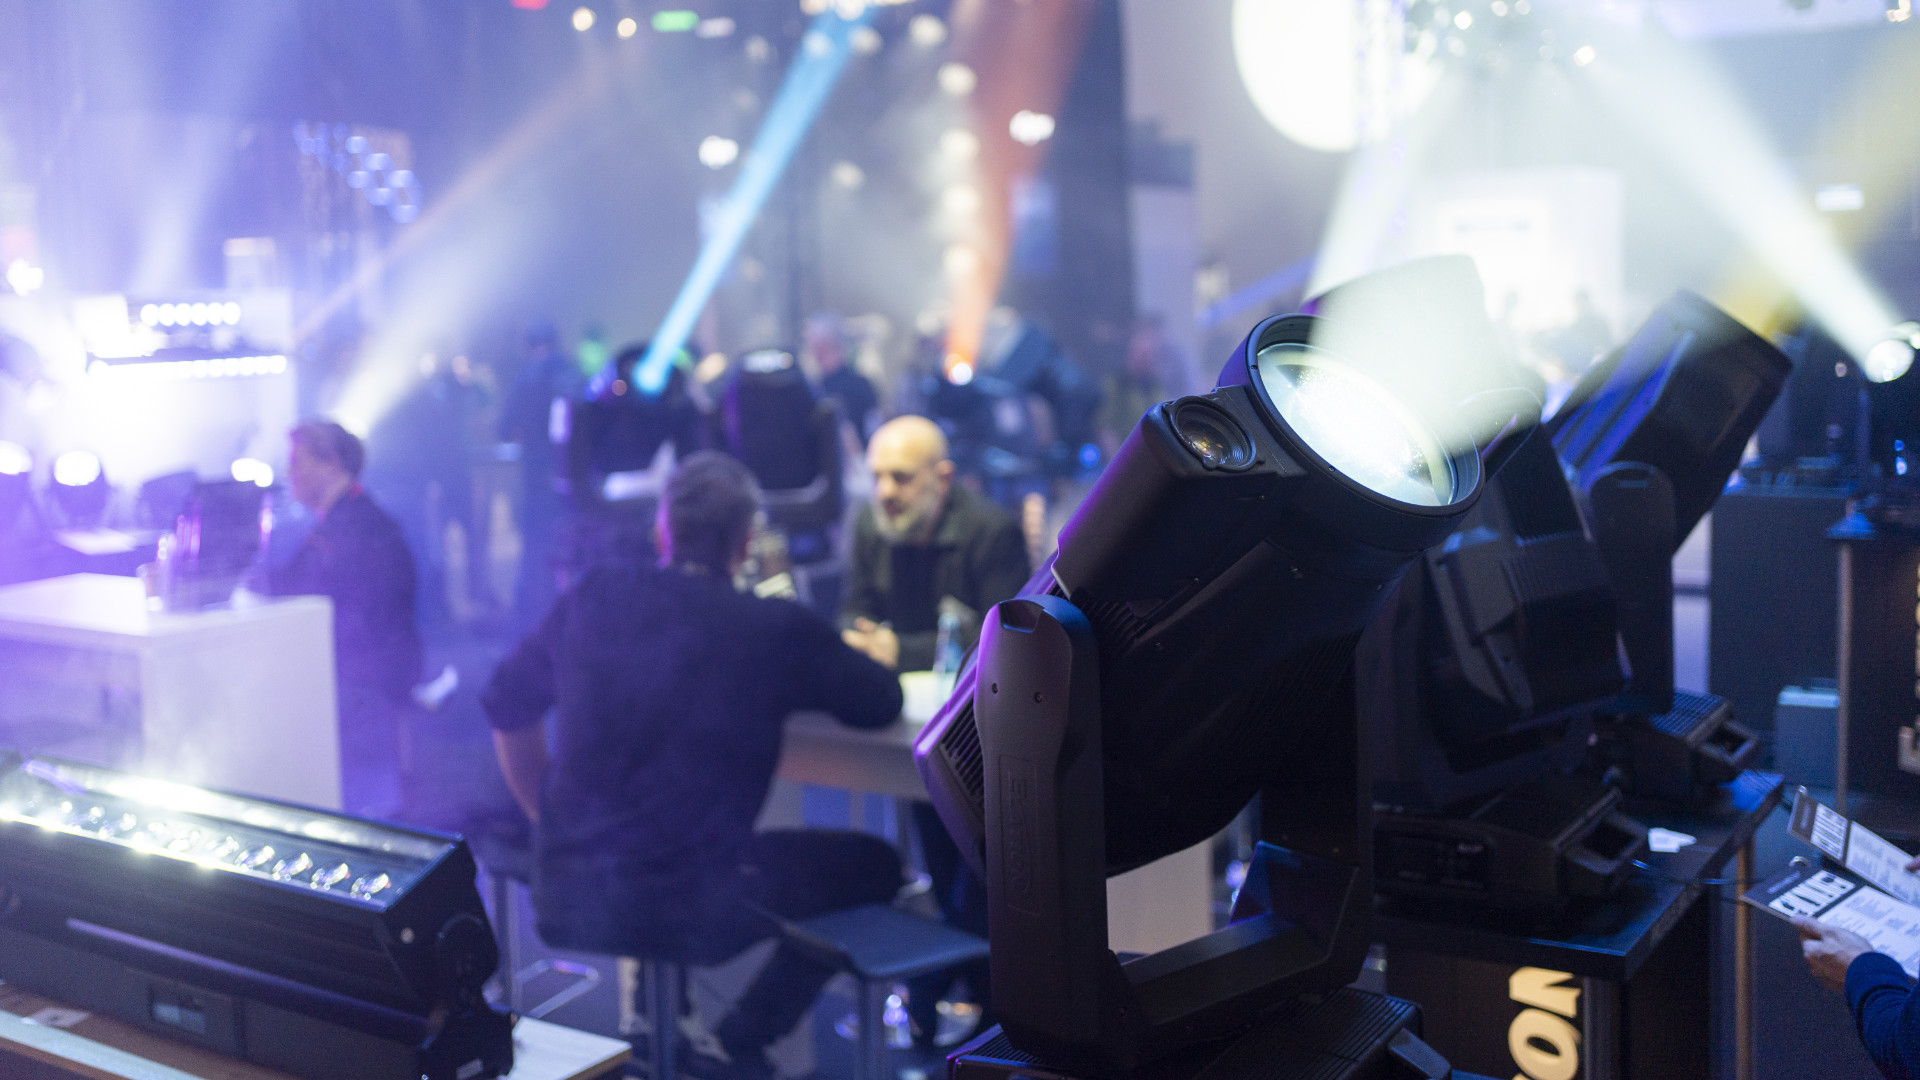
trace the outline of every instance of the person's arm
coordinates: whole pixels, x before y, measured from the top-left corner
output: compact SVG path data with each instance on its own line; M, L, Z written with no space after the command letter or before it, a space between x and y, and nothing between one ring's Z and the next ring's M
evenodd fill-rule
M1859 955L1848 967L1845 979L1845 993L1864 1047L1883 1074L1895 1080L1910 1080L1920 1076L1920 996L1913 993L1913 983L1893 958L1875 951Z
M547 767L547 755L543 728L537 724L532 727L508 731L494 730L493 737L496 756L510 792L530 821L539 822L540 793Z
M1803 954L1815 979L1828 988L1844 991L1864 1048L1881 1072L1892 1080L1915 1080L1920 1077L1920 996L1913 992L1914 984L1895 959L1877 952L1862 935L1805 918L1792 920L1802 939Z
M856 728L880 728L893 723L899 717L904 700L896 674L840 641L832 627L811 611L794 606L793 648L788 651L794 662L792 676L797 690L794 711L813 710L828 712L843 723Z
M544 728L541 721L556 699L555 648L567 598L563 596L540 625L498 664L482 696L481 707L494 731L495 752L509 789L530 820L539 820L539 797L547 766Z

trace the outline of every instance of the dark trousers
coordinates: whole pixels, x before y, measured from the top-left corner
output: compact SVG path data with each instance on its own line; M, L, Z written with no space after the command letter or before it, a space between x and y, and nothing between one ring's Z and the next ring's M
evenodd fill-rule
M985 938L988 934L988 909L985 883L970 869L930 802L913 802L913 819L934 896L947 924ZM914 979L909 985L909 1015L925 1040L931 1040L937 1030L938 1016L935 1007L940 995L957 977L966 981L977 1005L990 1009L989 964L983 960Z
M768 936L770 927L763 911L787 920L802 920L861 905L892 902L903 881L898 851L879 838L863 833L822 830L780 830L756 833L746 853L737 882L737 903L716 903L712 910L725 913L705 933L717 953L732 955ZM792 1029L810 1008L819 991L837 971L833 966L783 940L766 965L714 1031L730 1055L757 1053Z

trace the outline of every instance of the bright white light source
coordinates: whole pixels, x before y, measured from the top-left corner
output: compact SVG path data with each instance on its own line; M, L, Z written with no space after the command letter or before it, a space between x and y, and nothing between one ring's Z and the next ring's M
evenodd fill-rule
M1508 15L1510 11L1508 3L1504 0L1493 0L1490 6L1492 13L1498 17L1504 17Z
M1455 15L1453 21L1454 26L1463 31L1468 29L1472 26L1473 18L1469 12L1462 10Z
M624 17L616 25L616 34L622 38L631 38L637 33L639 26L637 20L631 17Z
M1897 0L1897 2L1889 5L1886 11L1886 20L1895 23L1908 21L1912 15L1911 0Z
M879 32L870 26L863 25L855 29L850 35L849 44L855 53L861 55L870 55L879 51L885 42Z
M7 266L6 280L10 288L18 295L25 296L39 289L44 284L45 272L43 268L34 266L24 259L15 259Z
M1575 64L1582 67L1591 64L1597 55L1593 45L1583 45L1573 53L1572 58Z
M1913 364L1915 350L1909 339L1891 338L1880 342L1870 349L1861 365L1862 374L1870 381L1876 383L1890 382L1906 374Z
M1860 211L1864 206L1864 194L1859 185L1850 183L1824 185L1816 190L1814 198L1815 208L1822 212L1831 213Z
M159 309L157 304L148 303L142 306L140 313L141 322L145 325L151 327L159 324Z
M725 16L703 19L697 24L694 32L697 37L705 39L712 39L730 36L736 30L736 23L734 19Z
M725 167L735 161L739 154L739 144L731 139L719 136L709 136L700 143L698 154L700 162L711 169L717 170Z
M1257 358L1261 382L1275 408L1307 445L1347 478L1396 500L1415 505L1442 506L1453 502L1456 482L1450 458L1424 424L1380 385L1345 363L1309 346L1282 344L1263 349Z
M573 27L578 31L584 32L590 29L595 24L596 18L595 12L590 8L582 6L575 9L571 18Z
M914 17L909 23L908 31L910 40L917 46L928 48L938 46L947 38L947 28L944 22L936 16L924 13Z
M943 133L940 139L940 148L942 155L955 160L969 160L976 156L979 150L979 140L971 131L961 128L952 128Z
M948 371L948 378L953 385L960 386L968 385L972 381L974 374L973 366L964 359L954 361Z
M250 482L261 488L271 487L274 481L274 471L271 466L260 460L249 458L241 458L234 461L231 466L231 473L233 480L241 482Z
M0 475L11 476L25 475L31 471L32 461L31 455L24 447L12 442L0 441Z
M1385 137L1426 98L1441 74L1441 65L1424 53L1409 51L1388 20L1367 21L1356 17L1359 4L1315 0L1234 0L1232 19L1233 48L1242 83L1263 117L1287 138L1313 149L1338 153Z
M942 209L950 215L959 216L969 216L978 212L982 202L980 193L977 188L969 184L954 184L943 190L941 201Z
M965 64L955 61L941 65L937 73L937 82L943 92L954 97L963 97L971 93L977 85L977 77L973 69Z
M224 306L225 321L230 325L238 325L242 315L242 308L238 302L229 301Z
M1035 146L1053 136L1056 124L1054 118L1049 114L1023 109L1013 115L1009 122L1009 134L1017 141L1027 146Z
M757 35L748 39L745 45L745 54L750 61L757 63L764 62L770 59L773 54L772 46L765 38Z
M208 305L201 303L194 303L191 307L190 321L197 326L208 325Z
M83 450L71 450L56 458L53 468L53 477L56 483L71 487L82 487L92 484L100 478L102 471L100 459L91 452Z
M965 277L979 270L980 258L978 251L970 245L956 244L947 248L943 256L943 265L948 277Z
M864 171L855 163L843 160L835 163L830 170L830 177L838 187L848 190L858 189L864 184L865 176Z
M811 55L817 57L825 57L833 51L833 40L826 34L818 31L810 30L801 38L801 49Z

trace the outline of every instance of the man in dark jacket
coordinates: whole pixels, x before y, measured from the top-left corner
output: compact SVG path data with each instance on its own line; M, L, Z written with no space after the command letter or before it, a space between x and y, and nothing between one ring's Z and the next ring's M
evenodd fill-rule
M902 703L896 677L841 643L830 623L799 605L735 592L731 577L744 560L758 495L744 466L707 450L685 458L667 484L659 511L660 566L602 565L587 573L500 665L483 697L503 771L519 804L534 821L538 856L533 898L543 941L562 947L697 963L722 962L774 932L766 913L793 920L893 898L903 882L899 857L887 843L862 833L753 830L779 758L785 716L800 710L827 711L851 726L874 729L895 721ZM784 943L715 1031L721 1054L697 1046L688 1069L704 1076L770 1077L764 1048L798 1022L834 969ZM551 760L541 718L556 705Z
M288 482L292 496L318 520L287 563L271 575L271 590L277 594L319 594L331 598L340 736L343 803L349 812L381 817L398 809L399 725L422 667L422 649L415 622L416 567L398 525L362 489L358 479L365 461L361 440L334 422L313 420L292 430Z
M1802 940L1803 953L1816 980L1828 988L1845 994L1864 1048L1883 1075L1893 1080L1920 1079L1920 993L1897 959L1877 951L1867 939L1852 931L1801 917L1793 920ZM1908 873L1920 873L1920 857L1906 865Z
M942 607L962 613L962 648L972 646L987 608L1016 595L1031 574L1025 541L1017 523L987 500L956 483L945 437L934 422L919 416L901 416L879 427L869 443L868 462L876 484L873 502L856 519L847 598L841 610L844 640L880 663L898 670L925 670L932 667Z
M988 608L1017 594L1030 576L1026 544L1018 524L991 503L955 482L947 442L938 426L922 416L901 416L879 427L869 441L868 460L875 482L875 499L856 519L848 595L842 611L843 639L878 662L900 670L924 670L933 667L941 609L956 612L960 651L973 646ZM962 862L960 853L929 803L915 802L912 811L936 901L949 924L985 937L987 931L985 885ZM930 1044L937 1029L936 1003L955 975L965 980L979 1005L989 1005L985 962L915 980L910 989L909 1011L922 1046Z

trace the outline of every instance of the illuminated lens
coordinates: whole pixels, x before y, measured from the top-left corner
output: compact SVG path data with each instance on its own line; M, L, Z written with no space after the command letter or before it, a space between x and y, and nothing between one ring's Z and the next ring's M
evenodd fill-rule
M1452 502L1457 489L1450 458L1426 426L1374 381L1324 352L1296 344L1279 344L1260 351L1257 366L1269 398L1288 425L1316 453L1349 478L1378 493L1413 505L1440 506Z
M1911 368L1915 355L1914 347L1907 341L1889 338L1878 343L1869 350L1862 366L1862 373L1871 381L1877 383L1890 382L1903 376Z
M56 458L53 469L53 476L56 482L64 486L83 487L91 484L100 478L102 471L101 462L97 456L88 451L76 450L64 453Z
M0 441L0 475L23 475L29 473L32 467L32 459L30 453L23 447L15 443Z

